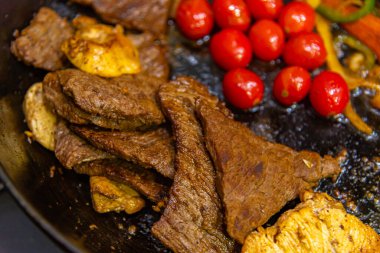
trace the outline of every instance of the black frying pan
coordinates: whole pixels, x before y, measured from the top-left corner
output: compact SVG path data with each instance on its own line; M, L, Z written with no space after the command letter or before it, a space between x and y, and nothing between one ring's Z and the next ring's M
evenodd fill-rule
M50 6L59 12L62 16L73 17L79 12L89 12L89 10L62 1L22 0L12 1L0 0L0 166L0 175L7 187L25 210L33 218L56 239L71 251L76 252L88 251L93 252L163 252L168 251L150 235L150 225L160 217L149 206L136 215L130 216L123 214L99 214L92 210L87 177L78 175L66 170L59 171L59 165L53 154L35 143L29 144L23 132L27 129L21 108L24 93L31 84L42 79L46 72L25 66L10 55L9 47L13 31L27 25L33 14L42 5ZM307 100L294 108L286 109L276 104L271 97L271 83L279 67L257 62L251 67L267 81L265 101L260 108L247 112L235 111L237 119L246 123L258 134L270 140L282 143L297 149L307 149L326 154L337 155L343 148L348 150L347 161L343 164L344 170L335 185L329 180L323 180L317 189L327 192L344 203L348 211L356 215L380 232L380 198L379 193L380 171L377 156L380 156L380 146L378 132L370 138L362 135L343 120L338 121L322 119L314 113ZM211 90L222 98L220 82L222 73L209 59L206 47L195 48L177 34L174 27L170 27L170 60L172 67L172 77L182 74L191 75L208 85ZM380 120L379 112L368 107L368 96L356 91L353 101L360 114L366 118L373 126L379 126ZM128 228L132 224L138 228L135 234L128 233ZM50 177L50 169L54 165L56 169L54 177Z

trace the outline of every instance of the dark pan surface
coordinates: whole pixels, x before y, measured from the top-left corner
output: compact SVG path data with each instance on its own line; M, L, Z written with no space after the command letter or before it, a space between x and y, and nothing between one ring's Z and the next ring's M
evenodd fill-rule
M46 73L24 65L16 61L9 53L9 46L14 29L25 27L40 5L48 5L58 11L62 16L73 17L79 12L88 12L88 10L60 1L18 0L20 1L0 1L0 152L0 175L13 194L30 215L55 238L66 246L70 251L109 252L163 252L168 251L150 235L150 225L160 217L148 206L144 211L132 216L121 214L99 214L93 211L89 194L88 178L60 168L52 153L35 143L29 144L24 134L26 127L21 108L23 95L28 87L33 83L41 80ZM356 215L374 228L380 234L380 168L380 146L378 132L370 137L363 136L350 126L343 118L338 120L328 120L318 117L310 107L309 103L305 102L294 108L286 109L276 104L271 97L270 86L278 67L256 62L253 68L265 79L267 84L265 100L261 107L250 112L235 111L237 119L248 124L256 133L270 140L282 143L297 149L307 149L326 154L336 155L343 149L348 150L348 158L344 164L344 171L335 185L329 180L323 180L317 189L327 192L344 203L348 211ZM180 37L172 26L170 32L170 59L172 66L172 77L184 74L193 76L209 86L210 90L222 98L220 81L222 72L210 61L206 47L195 47ZM379 126L380 113L368 108L368 96L356 91L354 101L361 114L374 126ZM134 234L128 229L131 224L138 228ZM52 167L56 168L53 176L49 175Z

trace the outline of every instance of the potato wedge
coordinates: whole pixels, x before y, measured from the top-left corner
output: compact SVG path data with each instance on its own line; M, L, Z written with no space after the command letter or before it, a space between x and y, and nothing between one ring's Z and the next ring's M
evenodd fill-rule
M42 83L36 83L31 86L28 90L24 98L23 109L26 121L29 128L32 133L32 138L46 148L54 152L55 142L55 131L57 120L57 116L52 112L49 109L44 103L43 94L43 87Z
M96 211L100 213L104 213L113 211L117 212L124 211L128 214L132 214L138 212L145 206L145 202L135 190L124 184L118 183L110 180L104 177L96 176L91 176L90 179L91 194L92 198L93 206Z
M82 18L74 21L74 24L78 30L76 32L74 36L63 42L61 49L66 55L73 65L86 72L104 77L116 77L125 74L136 74L140 72L141 68L138 51L129 39L124 35L123 28L118 25L114 27L102 24L95 23L91 18Z

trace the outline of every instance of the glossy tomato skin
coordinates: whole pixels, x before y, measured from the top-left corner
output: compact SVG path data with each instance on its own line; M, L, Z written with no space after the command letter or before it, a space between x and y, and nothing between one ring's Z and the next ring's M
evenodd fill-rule
M246 31L250 25L251 19L250 14L248 8L246 4L243 0L214 0L212 5L212 9L214 13L216 22L220 28L230 28L242 31Z
M262 81L258 75L251 71L242 68L238 68L230 71L224 76L223 83L223 93L226 99L234 106L240 109L248 109L253 107L261 102L263 97L264 90L264 86Z
M267 19L263 19L256 22L251 28L249 35L250 40L252 45L253 53L260 59L265 61L269 61L277 59L281 55L284 48L285 40L285 36L283 31L281 27L275 22Z
M175 17L177 25L182 33L189 39L194 40L202 38L210 33L213 27L214 23L213 13L210 5L207 0L181 0L178 6Z
M245 34L240 31L232 29L224 29L217 33L211 38L210 45L209 49L212 57L217 64L222 68L226 70L230 70L236 68L243 68L247 66L250 62L252 58L252 49L251 44L248 38Z
M344 79L337 73L330 71L324 71L317 75L314 79L311 86L310 93L310 100L313 107L319 114L326 117L331 116L342 113L349 101L350 97L349 89Z
M246 3L250 12L252 16L255 20L266 19L273 19L271 20L277 19L283 6L283 1L281 0L246 0Z
M282 27L284 29L285 33L291 36L305 32L312 32L315 25L316 15L314 9L308 4L304 2L299 2L295 1L287 4L283 7L279 15L279 20L278 18L279 23Z
M290 66L292 67L287 67L281 70L274 80L273 94L277 101L286 106L289 106L302 100L306 97L310 89L311 83L311 78L309 72L305 69L301 67L295 66Z
M302 67L307 69L312 70L319 67L323 65L326 59L327 54L322 38L318 34L312 33L303 33L290 38L285 45L283 52L283 58L285 62L289 65L293 65Z

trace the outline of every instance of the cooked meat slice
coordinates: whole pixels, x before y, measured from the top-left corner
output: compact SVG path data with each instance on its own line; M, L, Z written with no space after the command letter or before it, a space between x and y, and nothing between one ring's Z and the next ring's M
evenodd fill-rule
M370 227L361 222L358 218L346 212L342 204L329 196L325 193L316 193L307 191L301 195L302 203L298 205L295 209L288 211L281 216L274 226L264 229L260 227L257 231L250 233L245 242L242 251L244 253L267 253L306 252L310 253L329 252L335 252L339 253L348 252L378 252L380 248L380 236Z
M157 35L162 34L166 32L167 23L171 1L172 0L74 0L74 2L87 5L91 4L94 10L106 21L116 24L120 24L131 29L136 29L144 31L149 31Z
M242 243L250 231L263 224L273 215L279 211L289 201L295 198L304 190L316 185L320 179L324 177L335 176L340 172L340 168L336 160L329 156L322 158L317 153L305 151L298 152L286 146L269 142L257 136L248 128L242 124L224 116L225 115L205 101L197 101L197 113L203 126L206 145L217 169L218 187L225 207L227 230L232 237Z
M180 78L170 83L163 85L160 90L159 95L164 112L173 124L174 134L176 142L176 156L175 160L176 172L170 194L169 201L165 210L159 221L152 226L152 233L174 252L232 252L235 243L223 234L223 218L221 204L215 188L215 172L203 143L202 130L195 117L194 110L194 102L196 97L202 96L208 98L212 103L216 103L217 99L209 95L206 88L190 78Z
M108 160L98 160L86 163L83 163L79 165L74 167L74 169L77 173L90 175L91 176L102 176L110 179L117 182L126 184L145 196L152 201L157 203L164 200L168 192L168 187L163 183L161 181L157 174L151 171L142 169L142 168L132 164L125 161L114 159Z
M29 65L51 71L61 69L65 63L65 58L63 53L60 49L62 42L72 36L73 30L68 22L62 18L53 10L46 7L42 7L33 19L28 27L21 31L21 33L17 32L15 34L16 39L11 43L11 52L20 60Z
M167 80L169 77L169 66L168 61L166 57L166 48L162 45L155 41L154 35L148 32L145 32L141 34L130 34L127 36L137 48L139 52L139 56L142 69L140 74L160 78Z
M161 174L172 179L175 173L174 166L174 150L173 141L171 136L167 129L161 128L145 132L132 131L128 132L98 130L84 126L72 126L71 129L80 136L85 139L98 148L102 149L117 156L147 168L154 168Z
M55 154L57 158L65 168L70 169L83 163L95 160L104 159L110 159L115 157L90 145L85 141L76 135L67 127L65 123L61 121L57 124L56 133L56 137Z
M86 124L90 123L106 128L126 130L137 129L146 129L164 122L164 118L156 101L155 97L160 85L165 81L153 77L137 76L123 76L111 79L105 79L74 69L68 69L48 74L43 80L45 98L58 114L72 123L81 124Z
M92 176L90 179L90 183L91 195L93 206L96 211L100 213L105 213L114 211L117 212L124 211L128 214L132 214L138 212L145 206L145 202L135 190L124 184L115 182L104 177Z

